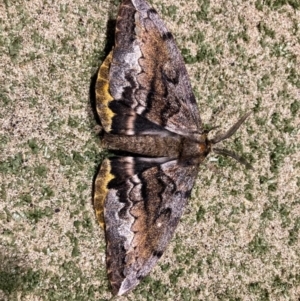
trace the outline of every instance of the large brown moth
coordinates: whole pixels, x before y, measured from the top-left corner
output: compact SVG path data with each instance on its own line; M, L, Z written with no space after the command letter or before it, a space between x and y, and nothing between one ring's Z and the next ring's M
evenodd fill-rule
M210 140L207 137L208 132L203 129L196 102L182 57L171 34L167 29L155 10L144 0L123 0L120 6L116 22L115 37L115 46L103 63L99 70L96 85L96 109L104 129L103 146L115 152L115 156L104 159L94 184L94 205L98 221L105 229L107 245L107 271L113 294L121 295L132 289L149 273L163 253L172 236L182 214L197 176L199 165L206 157L216 143L231 136L250 114L245 114L227 133ZM246 164L243 159L228 151L220 149L212 149L216 152L229 155Z

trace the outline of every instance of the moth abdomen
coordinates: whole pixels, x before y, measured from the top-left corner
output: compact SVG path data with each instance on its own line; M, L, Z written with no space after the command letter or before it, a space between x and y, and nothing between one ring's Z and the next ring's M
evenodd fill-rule
M146 157L167 157L171 159L179 156L181 144L181 137L167 137L156 135L126 136L107 134L105 134L103 138L103 146L111 150L123 151L129 153L142 155Z

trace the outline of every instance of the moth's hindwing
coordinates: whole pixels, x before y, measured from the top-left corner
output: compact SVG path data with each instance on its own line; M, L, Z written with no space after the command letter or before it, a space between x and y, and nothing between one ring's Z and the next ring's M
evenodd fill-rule
M112 58L113 54L113 51L111 51L104 61L99 69L97 77L95 93L96 93L96 109L99 116L101 120L102 125L105 131L108 132L111 130L112 123L112 119L114 115L113 111L109 107L110 102L114 100L109 91L109 72Z
M109 191L108 186L109 183L114 177L111 172L111 168L110 161L109 159L105 159L102 163L101 167L96 178L94 186L94 206L97 219L101 227L104 228L104 214L103 216L104 208L104 203Z
M103 193L99 199L106 194L104 212L107 246L107 264L108 276L114 294L121 295L136 286L151 270L163 253L172 236L182 214L193 185L199 166L186 166L179 164L177 160L168 161L168 158L114 157L104 161L104 167L100 169L98 179L110 180L106 189L102 189Z

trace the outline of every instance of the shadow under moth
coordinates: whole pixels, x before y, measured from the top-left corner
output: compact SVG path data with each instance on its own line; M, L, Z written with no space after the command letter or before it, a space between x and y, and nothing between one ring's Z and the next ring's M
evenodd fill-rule
M94 184L94 207L98 221L105 230L106 241L107 271L113 295L121 295L133 289L149 273L163 253L172 237L192 190L201 163L212 149L219 154L229 155L248 166L244 159L227 150L213 148L214 144L231 136L250 114L245 115L224 134L208 140L208 132L203 129L196 102L184 62L172 35L154 9L145 0L123 0L120 6L116 22L115 37L115 45L99 69L96 84L96 109L104 130L102 142L104 147L113 151L115 155L103 161Z

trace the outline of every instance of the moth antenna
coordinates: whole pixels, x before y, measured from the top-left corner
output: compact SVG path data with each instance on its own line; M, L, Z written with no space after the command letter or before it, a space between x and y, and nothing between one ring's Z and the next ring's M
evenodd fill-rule
M255 170L254 169L251 164L247 162L244 158L238 155L234 152L224 149L217 148L213 148L213 152L217 154L228 156L234 159L240 163L246 166L247 169Z
M244 121L248 118L251 113L252 112L249 112L246 114L240 119L225 133L217 136L210 140L211 143L213 144L217 144L217 143L230 137L236 132Z

